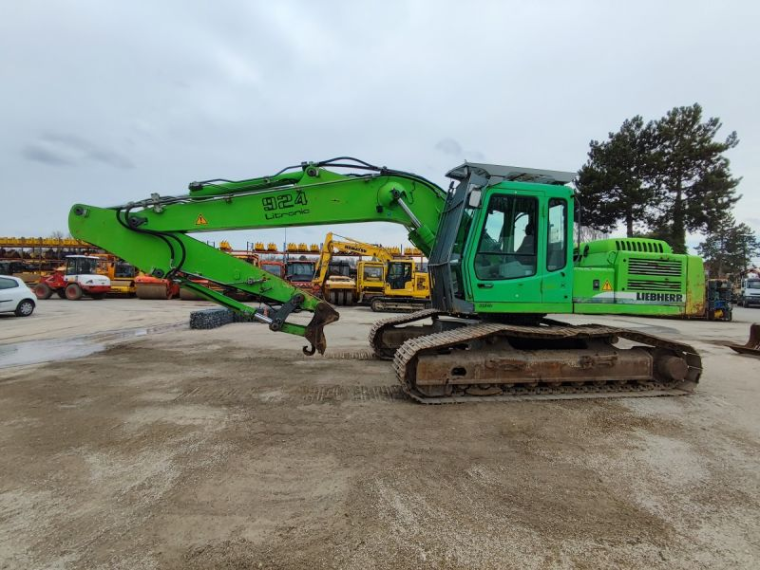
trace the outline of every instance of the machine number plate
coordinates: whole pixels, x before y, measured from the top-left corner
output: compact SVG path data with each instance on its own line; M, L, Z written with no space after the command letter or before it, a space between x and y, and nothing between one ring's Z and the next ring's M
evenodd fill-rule
M277 210L283 210L301 206L306 206L308 203L307 197L304 190L297 190L296 192L283 194L275 196L267 196L262 198L262 205L264 210L269 212Z

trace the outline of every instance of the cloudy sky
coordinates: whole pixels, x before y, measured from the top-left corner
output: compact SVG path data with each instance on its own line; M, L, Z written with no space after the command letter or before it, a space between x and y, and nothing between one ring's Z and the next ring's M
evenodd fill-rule
M736 129L742 142L729 154L734 174L743 177L737 218L760 230L760 76L758 72L760 4L756 2L644 1L393 1L177 1L27 0L0 4L0 171L2 175L0 235L35 236L66 229L67 212L75 201L106 206L159 194L184 194L188 181L219 177L234 179L270 174L285 165L349 154L371 162L419 173L445 186L445 172L465 159L559 170L576 170L584 163L590 138L603 138L633 114L656 119L672 107L700 102L708 115L722 118L724 135ZM402 227L372 225L290 229L288 241L320 242L326 230L387 245L405 242ZM284 230L232 233L226 236L238 248L250 240L283 242Z

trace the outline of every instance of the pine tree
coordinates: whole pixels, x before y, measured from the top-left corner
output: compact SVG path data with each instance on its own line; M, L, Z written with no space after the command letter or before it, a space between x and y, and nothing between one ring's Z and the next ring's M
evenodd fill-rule
M578 172L577 185L583 214L582 223L595 229L610 231L623 222L629 238L637 233L659 237L670 243L676 253L686 253L685 232L712 232L740 197L734 192L741 179L732 177L728 160L723 154L738 144L737 134L732 131L724 141L716 140L722 124L718 118L710 118L703 122L701 105L695 104L689 107L675 107L659 120L647 123L638 115L625 121L618 132L609 134L606 142L591 140L587 163Z
M653 225L661 230L665 230L675 251L679 253L686 253L685 236L687 231L713 232L721 223L722 219L740 197L734 191L740 180L731 176L728 159L722 153L735 147L739 142L735 132L731 132L724 141L715 140L722 125L718 118L710 118L702 123L702 107L696 103L689 107L676 107L654 124L655 142L650 164L653 184L660 195L659 214Z
M760 242L752 229L745 223L737 224L731 214L722 217L711 232L706 235L705 239L697 248L698 253L704 260L710 276L721 277L729 273L734 274L740 273L748 267L752 258L760 255Z
M620 222L624 222L628 238L635 234L635 226L647 220L657 202L657 193L648 181L650 177L650 157L653 151L654 129L652 123L645 125L641 116L636 116L624 122L618 132L608 134L608 140L601 142L591 140L587 163L579 171L576 183L582 208L582 224L598 230L610 231Z

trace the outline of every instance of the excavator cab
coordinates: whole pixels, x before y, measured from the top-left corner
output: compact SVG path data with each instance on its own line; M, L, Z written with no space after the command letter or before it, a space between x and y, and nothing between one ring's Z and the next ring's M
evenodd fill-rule
M565 185L574 178L574 173L540 170L484 164L468 163L452 170L447 175L460 183L449 195L439 229L439 238L431 254L429 267L433 281L433 304L436 309L457 313L498 313L538 315L554 312L572 312L572 234L573 190Z
M387 265L387 283L390 289L395 290L401 290L407 288L407 283L412 282L413 266L411 260L401 260L397 261L390 261Z

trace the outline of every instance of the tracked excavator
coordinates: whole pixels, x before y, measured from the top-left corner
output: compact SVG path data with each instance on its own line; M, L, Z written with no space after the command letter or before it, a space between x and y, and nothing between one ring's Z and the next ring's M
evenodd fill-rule
M203 297L267 323L271 330L306 337L305 355L327 350L324 327L340 318L334 307L262 269L231 257L188 235L192 232L367 222L392 222L406 227L410 241L429 258L433 308L377 322L370 332L370 343L377 358L390 359L404 391L419 402L436 403L483 400L668 395L692 392L702 373L700 356L690 345L631 330L595 324L575 326L546 316L560 314L682 316L704 312L704 273L701 258L673 253L665 242L647 239L613 239L573 245L573 226L579 204L570 186L574 173L465 162L446 174L452 181L448 191L418 175L342 157L288 167L270 176L235 181L219 179L191 183L187 194L172 196L153 195L145 200L107 208L78 204L70 210L69 227L74 237L108 250L155 277L176 279ZM221 292L237 289L269 301L267 316ZM307 326L288 319L296 310L313 313ZM201 285L200 279L221 287Z
M408 312L429 308L430 302L429 274L417 270L418 266L414 259L395 256L390 250L378 245L365 243L341 236L342 239L335 239L331 231L325 237L315 271L314 284L321 288L324 298L334 305L351 305L357 303L369 303L374 312ZM357 274L356 279L339 276L328 276L331 261L335 252L356 254L372 257L378 261L358 261L357 266Z

